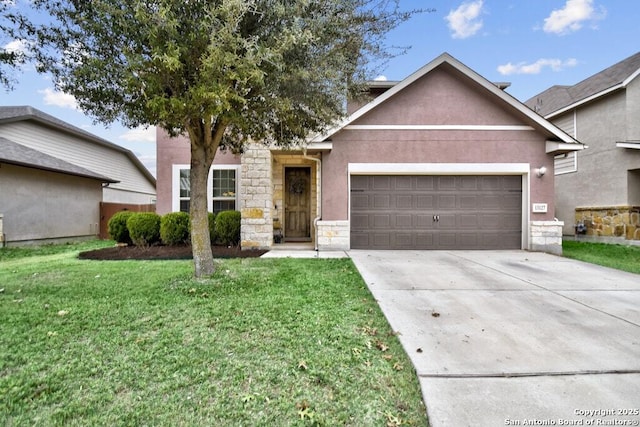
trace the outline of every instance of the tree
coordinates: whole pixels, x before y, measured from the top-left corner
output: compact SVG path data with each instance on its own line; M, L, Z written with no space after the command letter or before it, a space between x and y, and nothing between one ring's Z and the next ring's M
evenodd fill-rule
M16 21L13 19L14 15L10 13L13 6L9 1L0 0L0 86L4 86L7 90L12 89L13 77L12 79L11 71L25 62L26 58L21 48L23 43L19 40L12 40L16 27Z
M20 27L36 48L34 55L41 69L51 73L58 89L75 96L80 108L100 122L109 123L119 120L126 126L157 125L172 135L188 134L191 146L191 237L196 277L210 276L214 270L208 229L206 187L208 174L218 148L241 152L247 142L256 141L283 146L303 143L308 135L322 131L341 117L346 91L357 93L366 79L371 77L376 65L393 54L382 42L386 33L418 11L400 11L397 0L132 0L55 1L33 0L33 6L52 15L52 23L37 26L23 19Z

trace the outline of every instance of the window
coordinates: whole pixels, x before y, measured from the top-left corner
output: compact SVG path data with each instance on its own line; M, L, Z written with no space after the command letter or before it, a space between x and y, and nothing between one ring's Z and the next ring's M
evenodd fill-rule
M229 165L221 166L215 165L212 169L208 179L208 211L216 213L225 210L236 210L238 205L238 181L239 165ZM191 195L190 186L190 170L188 165L173 165L173 194L172 211L178 211L189 212Z
M224 210L236 210L236 169L215 169L212 171L213 177L212 193L213 207L213 212L217 213Z
M179 174L179 211L184 212L189 212L190 208L190 169L180 169Z

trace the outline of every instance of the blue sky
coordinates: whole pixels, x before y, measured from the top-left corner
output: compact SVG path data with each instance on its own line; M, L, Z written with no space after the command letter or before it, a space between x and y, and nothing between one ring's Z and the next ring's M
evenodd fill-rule
M555 84L572 85L637 52L640 47L640 1L633 0L399 0L403 9L424 8L436 9L434 12L417 15L389 34L388 45L412 46L407 53L391 60L381 74L389 80L401 80L443 52L447 52L491 81L511 82L511 87L507 91L522 102ZM155 175L155 129L126 129L116 123L107 128L96 123L76 109L73 97L55 91L49 78L25 67L15 75L18 81L13 91L9 92L0 89L0 105L29 105L131 150ZM16 41L0 40L4 48L17 46Z

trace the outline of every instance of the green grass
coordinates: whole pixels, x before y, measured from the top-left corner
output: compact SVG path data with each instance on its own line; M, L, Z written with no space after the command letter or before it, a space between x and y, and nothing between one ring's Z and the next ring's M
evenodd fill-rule
M566 257L621 270L634 273L640 274L640 246L630 246L611 244L569 241L563 241L563 255Z
M365 426L427 425L426 413L413 367L350 259L233 259L218 262L216 275L208 282L193 281L191 261L135 261L105 262L77 260L77 252L101 243L30 250L21 255L0 250L0 390L0 417L3 425L113 425L202 426L342 425Z

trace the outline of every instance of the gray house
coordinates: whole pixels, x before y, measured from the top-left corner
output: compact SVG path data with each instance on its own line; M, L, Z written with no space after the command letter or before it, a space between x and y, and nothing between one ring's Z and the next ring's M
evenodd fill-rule
M525 104L578 140L588 146L587 150L569 152L555 155L555 173L556 215L564 224L563 234L567 235L584 234L610 241L640 240L640 52L572 86L554 86L528 100Z
M149 205L155 202L155 179L132 152L31 107L5 107L0 107L0 243L14 245L94 237L99 235L103 218L105 202L121 205Z

